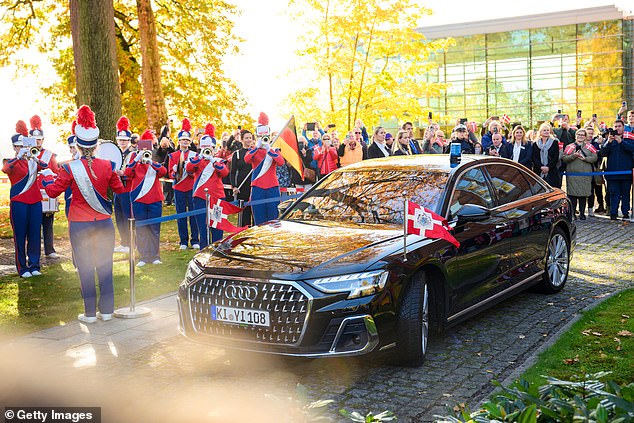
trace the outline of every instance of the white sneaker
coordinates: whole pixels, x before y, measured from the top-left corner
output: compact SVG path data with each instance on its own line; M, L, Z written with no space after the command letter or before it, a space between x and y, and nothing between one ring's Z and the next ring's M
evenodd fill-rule
M55 259L59 258L59 256L56 252L52 252L54 253L51 253L45 256L48 258Z
M40 276L43 274L40 272L41 271L35 270L31 272L31 275L34 276Z
M588 216L593 217L594 217L594 210L592 209L588 209Z
M183 245L181 244L179 248L181 250L185 250L187 249L187 245Z
M113 316L111 312L111 314L103 314L99 312L97 312L96 315L97 318L102 320L103 321L107 321L111 320Z
M162 260L161 262L158 258L157 260L155 260L151 263L154 265L162 264Z
M24 272L21 276L23 278L30 278L32 275L32 273L27 271L28 272Z
M114 252L123 253L129 253L129 247L123 246L118 246L114 248Z
M192 248L198 250L200 250L200 245L198 244L192 244Z
M139 261L137 264L137 267L142 267L146 265L147 264L143 261Z
M78 316L78 320L84 323L94 323L97 321L97 317L96 316L90 317L84 315L86 314L79 314Z

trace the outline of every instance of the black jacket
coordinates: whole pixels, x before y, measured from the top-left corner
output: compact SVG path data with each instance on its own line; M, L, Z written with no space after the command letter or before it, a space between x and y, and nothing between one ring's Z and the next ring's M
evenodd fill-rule
M386 157L384 154L376 144L377 143L373 143L368 147L367 152L367 158L369 159ZM389 151L386 145L385 149Z
M231 161L230 176L230 182L233 187L239 187L245 179L247 179L242 186L238 195L238 199L247 200L250 198L251 188L251 175L252 167L244 161L244 157L249 150L245 148L241 148L233 153Z
M521 148L518 163L523 165L530 169L534 168L533 167L533 143L529 141ZM514 143L508 143L503 144L500 150L500 156L508 159L513 160Z
M557 140L555 139L548 151L548 166L549 170L547 175L544 176L544 180L554 187L561 188L561 179L558 167L559 157L559 146ZM537 147L537 143L535 143L532 150L533 162L533 170L536 174L541 175L541 165L542 167L540 152L541 150Z

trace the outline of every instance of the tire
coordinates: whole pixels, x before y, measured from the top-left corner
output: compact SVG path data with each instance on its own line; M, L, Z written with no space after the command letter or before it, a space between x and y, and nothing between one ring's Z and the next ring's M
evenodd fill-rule
M570 247L568 239L562 229L556 227L548 241L545 258L545 269L542 281L538 286L539 291L544 293L551 294L561 291L565 285L568 276L570 260Z
M428 349L429 331L429 325L430 293L425 273L418 273L413 278L404 295L399 312L399 315L396 332L396 338L395 361L399 364L407 366L420 366L424 361Z

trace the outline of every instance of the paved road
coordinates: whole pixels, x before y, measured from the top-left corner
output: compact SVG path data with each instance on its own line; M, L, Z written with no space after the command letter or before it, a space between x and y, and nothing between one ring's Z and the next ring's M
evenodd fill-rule
M260 421L298 421L302 415L287 397L294 396L298 382L306 388L311 399L333 399L330 416L338 420L336 410L340 408L375 413L388 409L396 413L400 421L430 422L435 414L446 414L446 406L464 402L474 406L492 392L491 379L503 380L517 376L522 368L533 361L537 353L577 316L580 311L621 288L634 285L634 225L595 218L579 224L578 246L567 286L560 294L549 296L527 292L504 302L431 341L428 359L421 368L402 368L390 365L386 357L315 360L302 360L237 353L192 343L176 335L174 311L157 311L152 319L140 326L118 330L115 325L132 325L129 321L102 323L94 326L70 325L65 329L73 347L58 348L50 357L59 357L53 361L55 369L76 368L69 377L80 375L79 386L88 385L88 381L98 380L101 386L117 386L117 394L109 404L100 396L105 412L113 416L135 412L133 407L119 407L133 397L136 404L153 404L142 411L164 417L167 410L189 411L188 421L203 420L192 416L211 416L209 421L248 421L256 418ZM32 350L56 345L56 328L24 340ZM172 297L164 299L168 309L173 308Z

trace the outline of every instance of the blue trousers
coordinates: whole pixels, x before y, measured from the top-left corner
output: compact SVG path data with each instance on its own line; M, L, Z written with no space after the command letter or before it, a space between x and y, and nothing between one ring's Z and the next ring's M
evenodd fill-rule
M192 190L184 192L182 191L174 190L174 194L176 213L182 213L193 210ZM180 245L188 246L188 236L189 238L187 223L187 218L177 218L177 224L180 241ZM191 244L199 244L199 232L195 216L190 216L189 221L191 232Z
M127 193L115 194L114 197L114 212L117 229L120 237L120 242L122 246L130 246L129 226L129 222L128 220L132 215L131 211L130 194L126 192Z
M42 211L41 202L30 204L14 201L10 201L10 218L14 236L15 260L17 271L20 276L27 272L40 271L41 242L41 235Z
M252 205L251 208L252 208L254 224L257 225L272 220L277 219L279 215L278 208L277 208L280 202L279 199L276 201L268 202L261 204ZM251 186L251 201L255 201L267 199L278 198L280 197L280 192L279 187L274 187L265 189Z
M632 184L632 179L626 179L620 180L617 179L613 180L607 180L607 184L610 200L610 215L618 215L618 211L619 203L621 203L621 211L623 215L629 213L630 209L630 192Z
M147 263L160 259L159 249L160 235L160 222L145 226L137 226L136 231L136 246L139 253L139 259ZM159 201L154 203L146 204L137 202L133 202L133 212L138 225L139 221L154 218L161 217L162 213L162 203Z
M111 219L86 222L69 221L69 232L73 255L79 275L86 316L92 317L96 315L97 305L100 312L104 314L111 314L114 310L113 263L114 236L115 238L114 227ZM98 278L100 294L98 304L96 300L95 270Z
M195 216L198 228L199 233L200 245L201 250L208 246L209 244L206 222L207 213L203 213ZM205 200L195 197L193 198L194 210L204 210L205 206ZM223 231L217 229L211 228L212 242L215 242L222 239L223 235Z

